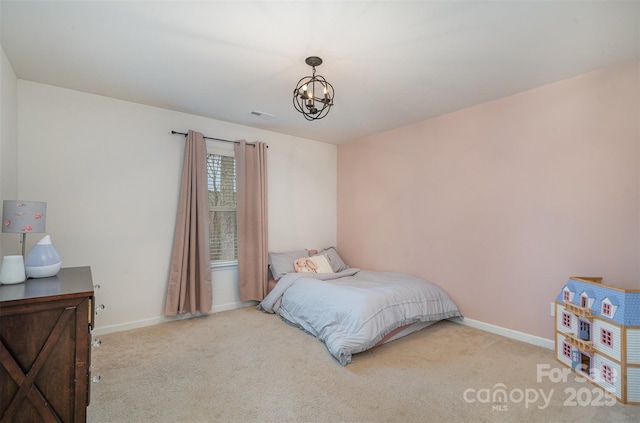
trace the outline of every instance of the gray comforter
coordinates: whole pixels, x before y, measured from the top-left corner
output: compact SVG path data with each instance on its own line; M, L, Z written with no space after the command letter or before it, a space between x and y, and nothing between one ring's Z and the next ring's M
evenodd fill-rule
M329 274L293 273L284 275L269 294L257 307L263 311L278 314L293 325L300 327L324 342L330 353L343 365L350 363L354 354L371 348L393 329L417 322L427 322L462 316L457 307L445 292L436 285L419 278L401 273L368 271L351 268L342 272Z

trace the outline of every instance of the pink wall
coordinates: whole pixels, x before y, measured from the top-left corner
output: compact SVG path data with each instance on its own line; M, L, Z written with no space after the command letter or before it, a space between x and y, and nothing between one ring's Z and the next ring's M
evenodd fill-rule
M626 288L640 289L640 62L633 62L569 79L342 145L338 149L338 248L342 257L353 267L401 271L425 278L444 287L468 318L551 339L553 335L553 319L550 315L550 304L570 275L604 276L604 283Z

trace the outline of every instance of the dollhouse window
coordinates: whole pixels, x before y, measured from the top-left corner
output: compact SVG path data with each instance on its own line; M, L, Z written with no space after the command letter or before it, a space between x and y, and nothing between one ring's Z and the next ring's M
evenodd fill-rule
M608 298L604 298L601 304L601 315L609 318L613 319L615 314L618 307L618 299L614 297Z
M570 291L566 289L563 292L563 301L566 302L570 302Z
M610 366L606 364L602 364L602 377L606 382L610 383L614 383L614 375L613 368Z
M562 325L567 328L571 329L572 325L571 324L571 316L569 313L565 312L563 312L562 315Z
M611 347L613 346L613 333L610 331L606 329L601 329L601 343L604 345Z
M587 294L583 293L580 298L580 306L584 308L588 307L589 305L589 298Z
M571 358L571 349L572 351L571 345L565 342L563 342L562 345L562 351L564 356L568 358Z

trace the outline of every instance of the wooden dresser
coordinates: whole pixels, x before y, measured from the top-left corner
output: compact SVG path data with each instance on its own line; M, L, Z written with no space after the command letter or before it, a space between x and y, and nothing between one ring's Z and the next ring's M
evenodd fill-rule
M0 422L85 422L89 401L91 332L94 321L94 290L90 267L62 268L57 276L48 278L30 279L20 284L0 286Z

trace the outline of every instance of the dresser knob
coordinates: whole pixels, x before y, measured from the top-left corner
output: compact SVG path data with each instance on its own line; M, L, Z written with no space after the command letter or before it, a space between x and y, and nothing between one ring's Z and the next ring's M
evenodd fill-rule
M100 382L102 378L101 375L94 375L96 376L92 376L91 381L92 379L92 382L96 383Z
M92 339L91 345L94 347L100 347L102 342L100 339L94 339L93 341Z
M98 314L98 312L104 310L105 308L104 304L100 304L95 307L95 313Z

